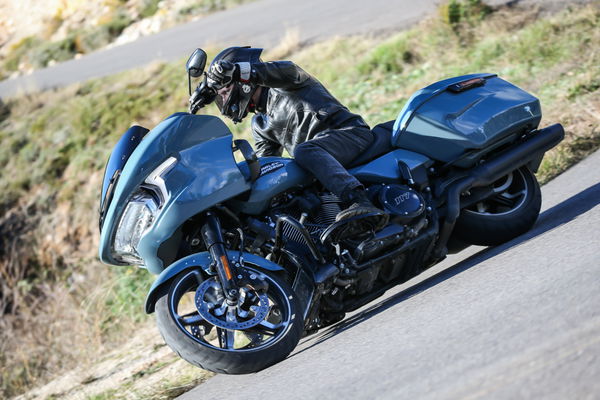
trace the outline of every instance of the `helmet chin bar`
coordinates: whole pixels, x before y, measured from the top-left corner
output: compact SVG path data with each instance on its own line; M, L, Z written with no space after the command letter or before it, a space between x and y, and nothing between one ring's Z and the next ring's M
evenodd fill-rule
M248 46L242 47L229 47L220 52L212 61L211 66L215 63L222 60L226 60L230 62L239 64L241 69L240 71L243 82L235 82L230 95L225 99L217 97L215 100L219 109L223 115L233 120L234 124L240 122L249 113L249 105L258 86L246 80L251 78L251 64L263 62L260 57L262 52L262 48L252 48Z
M248 113L248 108L253 95L257 88L257 86L247 82L236 82L232 84L231 89L225 99L221 96L218 96L216 102L222 114L231 119L235 123L240 123Z

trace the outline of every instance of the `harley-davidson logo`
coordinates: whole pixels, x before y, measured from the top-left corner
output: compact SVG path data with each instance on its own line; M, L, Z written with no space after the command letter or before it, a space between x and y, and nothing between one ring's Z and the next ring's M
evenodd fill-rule
M273 171L281 168L285 165L281 162L272 162L270 163L264 164L261 168L260 172L260 176L264 175Z

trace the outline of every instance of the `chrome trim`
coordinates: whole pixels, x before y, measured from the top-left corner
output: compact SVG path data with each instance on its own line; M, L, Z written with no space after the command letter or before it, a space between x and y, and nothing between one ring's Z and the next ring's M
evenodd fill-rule
M145 183L152 185L158 188L162 197L161 202L159 208L163 206L170 199L170 195L167 190L165 182L164 177L175 165L178 160L174 157L170 157L162 163L156 168L151 172L145 180Z

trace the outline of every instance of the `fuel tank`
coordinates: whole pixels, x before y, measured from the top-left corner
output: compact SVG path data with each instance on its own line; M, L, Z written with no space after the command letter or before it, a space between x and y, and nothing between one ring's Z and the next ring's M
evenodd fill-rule
M280 157L263 157L258 159L262 169L256 181L252 184L252 188L250 192L242 198L239 197L228 202L229 206L235 211L253 215L259 214L266 210L274 197L291 189L305 187L311 184L315 179L310 173L303 169L292 159ZM241 162L237 164L243 174L248 174L248 167L246 162Z

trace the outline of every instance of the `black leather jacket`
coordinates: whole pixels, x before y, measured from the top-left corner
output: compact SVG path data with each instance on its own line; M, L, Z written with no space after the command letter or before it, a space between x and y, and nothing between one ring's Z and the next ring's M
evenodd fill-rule
M263 91L268 89L268 94L262 96L262 104L257 104L256 113L252 120L252 129L258 156L280 156L284 147L293 157L295 147L326 130L360 126L369 127L360 116L352 113L345 107L317 80L292 62L284 61L257 63L251 65L251 82L264 87Z

